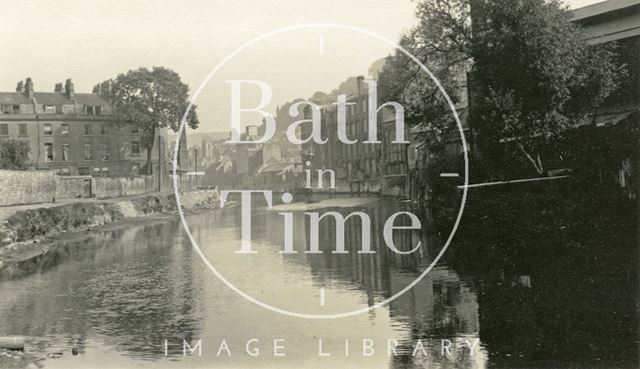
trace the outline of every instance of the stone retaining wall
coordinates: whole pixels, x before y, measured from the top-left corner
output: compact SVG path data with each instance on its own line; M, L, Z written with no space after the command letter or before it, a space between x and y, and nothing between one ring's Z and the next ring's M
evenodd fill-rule
M57 182L58 178L53 172L43 171L18 171L0 170L0 206L5 206L19 204L27 204L47 202L52 201L56 194Z

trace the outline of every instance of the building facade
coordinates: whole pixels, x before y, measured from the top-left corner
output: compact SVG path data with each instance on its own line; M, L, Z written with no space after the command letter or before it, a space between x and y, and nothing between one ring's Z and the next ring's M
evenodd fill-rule
M56 84L53 92L35 92L33 81L28 77L26 81L17 83L16 92L0 92L0 142L12 139L28 142L30 150L30 166L37 170L51 170L61 175L124 176L137 176L142 173L147 159L146 150L141 144L141 133L135 125L118 122L106 97L110 88L110 81L94 87L94 93L75 93L73 82L69 78L65 84ZM156 138L152 158L156 167L165 157L166 130L159 133L160 139Z

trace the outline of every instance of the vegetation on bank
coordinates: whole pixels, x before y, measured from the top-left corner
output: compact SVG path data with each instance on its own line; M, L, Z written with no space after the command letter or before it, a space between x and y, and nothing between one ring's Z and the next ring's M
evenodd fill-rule
M154 215L173 214L176 210L175 194L151 194L121 200L101 202L91 201L20 211L6 218L0 226L0 251L4 247L16 247L23 243L45 238L64 233L81 232L99 226L112 223L128 218L144 217ZM214 191L197 191L182 194L181 205L186 210L202 208L210 209L218 206L218 193Z

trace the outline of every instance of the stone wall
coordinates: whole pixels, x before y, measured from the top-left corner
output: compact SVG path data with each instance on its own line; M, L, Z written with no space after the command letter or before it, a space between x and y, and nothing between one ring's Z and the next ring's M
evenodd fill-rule
M53 172L43 171L18 171L0 170L0 206L48 202L52 201L56 194L58 178Z
M90 197L90 192L85 190L85 181L89 180L90 181L92 177L78 176L72 176L68 177L58 177L56 192L56 199L66 199L73 198Z
M93 187L94 196L99 199L121 197L144 194L153 192L157 190L157 182L153 176L144 176L142 177L132 177L110 178L94 178Z
M156 176L126 177L57 176L53 171L18 171L0 170L0 206L6 206L24 204L33 204L51 202L55 199L62 199L85 198L91 197L99 199L133 196L158 192ZM194 177L188 176L181 176L178 181L178 186L181 192L196 191L196 182ZM172 179L167 175L163 177L162 193L174 193L174 185Z

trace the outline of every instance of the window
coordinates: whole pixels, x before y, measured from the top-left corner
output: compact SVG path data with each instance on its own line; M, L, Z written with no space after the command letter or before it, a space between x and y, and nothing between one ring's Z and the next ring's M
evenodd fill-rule
M70 161L70 145L68 144L62 144L62 161Z
M50 124L44 124L44 135L48 135L48 136L52 135L53 130L52 129L52 125Z
M108 161L109 159L109 150L108 143L104 143L100 145L101 156L101 160L104 161Z
M43 105L44 113L49 114L54 114L56 113L56 109L54 105Z
M102 125L100 127L100 133L102 136L106 135L106 126Z
M133 165L135 166L132 166L132 173L134 176L138 176L139 174L139 167L137 165Z
M69 135L69 125L67 124L62 124L61 127L61 135L63 135L65 136Z
M5 136L7 136L9 134L8 131L8 124L0 124L0 135Z
M84 135L87 136L91 136L92 134L92 126L89 124L85 124L84 127Z
M19 127L19 136L27 136L28 134L27 127L26 123L20 123L18 127Z
M93 170L93 174L94 176L98 176L100 173L100 168L98 167L94 167Z
M86 167L82 167L78 168L79 175L90 175L90 168Z
M51 143L45 143L44 146L45 158L45 162L52 162L53 160L53 144Z
M64 176L69 176L70 174L70 168L68 167L65 167L61 168L61 175Z
M134 154L140 154L140 142L138 141L132 141L131 144L131 153Z
M85 143L84 146L84 160L91 161L89 160L93 160L93 151L92 144L90 143Z
M83 109L84 114L91 115L101 115L102 113L102 107L100 106L84 106Z
M103 167L102 166L101 171L104 176L108 176L109 172L109 168L107 167Z
M19 114L20 110L20 106L18 105L1 105L0 108L1 109L0 111L4 114Z

